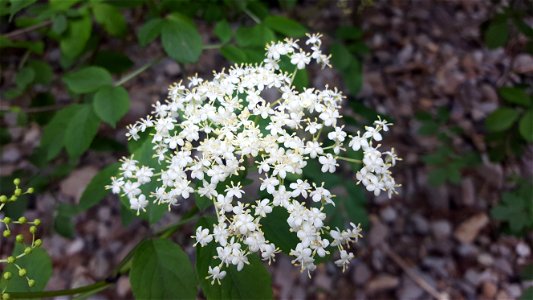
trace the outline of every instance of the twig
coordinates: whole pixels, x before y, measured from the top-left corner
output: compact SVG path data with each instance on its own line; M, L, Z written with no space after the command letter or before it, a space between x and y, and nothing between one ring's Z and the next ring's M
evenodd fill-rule
M261 20L253 13L249 10L250 9L245 8L243 10L252 20L258 24L262 23L261 22Z
M123 84L137 76L143 72L147 69L156 64L160 61L162 57L158 57L145 64L137 69L126 75L113 84L116 86L119 86Z
M4 37L8 38L12 38L19 35L48 26L53 23L52 22L51 20L47 20L47 21L24 28L16 30L13 31L4 35Z
M425 280L421 277L414 271L408 265L403 259L390 249L388 245L384 244L382 248L387 255L417 284L423 289L437 300L446 300L450 297L445 293L441 293L439 292Z

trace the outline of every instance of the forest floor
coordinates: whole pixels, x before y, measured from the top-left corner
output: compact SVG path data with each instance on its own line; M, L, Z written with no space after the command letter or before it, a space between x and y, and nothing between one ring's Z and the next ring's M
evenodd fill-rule
M533 176L533 148L526 149L523 155L500 164L488 161L483 136L483 119L499 105L496 87L519 81L523 73L533 71L533 58L502 50L488 50L481 41L480 26L491 14L490 1L380 1L358 13L348 11L332 1L325 7L310 5L296 11L294 18L308 21L306 25L315 30L330 31L340 24L353 22L363 29L370 52L363 61L364 83L359 98L364 104L394 119L395 124L384 140L386 147L394 146L403 159L393 174L402 185L400 193L392 198L367 196L371 225L357 247L358 257L344 274L331 263L320 265L311 278L291 265L290 258L281 255L271 267L276 299L429 299L438 295L452 299L517 299L528 285L517 277L522 267L532 261L531 246L533 234L520 238L503 234L498 223L491 219L490 210L508 187L505 179L513 172ZM146 224L136 220L126 228L121 224L118 199L109 197L100 204L75 219L77 235L72 240L61 237L49 229L43 234L44 245L54 262L54 274L47 289L60 289L84 285L105 278L134 245L151 233ZM445 184L435 188L428 183L428 169L421 157L436 150L440 145L435 137L418 135L421 123L414 118L416 112L436 112L440 107L449 112L450 122L463 128L463 134L453 139L452 147L460 152L464 149L482 154L482 164L462 172L460 184ZM215 49L203 54L200 63L185 68L168 59L161 62L125 85L132 98L132 108L118 128L123 128L149 112L151 104L164 98L169 84L197 73L208 78L211 69L220 69L221 58ZM84 157L76 170L37 198L30 214L43 219L46 228L52 228L53 218L48 212L58 202L75 203L91 178L100 168L118 159L107 153L91 152ZM28 164L27 159L41 132L39 127L19 128L7 116L6 123L12 127L13 142L1 152L2 175ZM92 299L128 299L132 297L128 279L122 276L116 285ZM162 51L155 43L147 48L114 49L110 43L108 48L125 51L139 66ZM311 82L318 85L328 82L340 82L340 77L331 70L313 74ZM188 225L175 237L189 253L194 253L190 239L194 225ZM159 227L179 220L181 207L164 218ZM109 128L108 136L124 142L125 129L113 131ZM48 58L54 60L54 53L47 53ZM209 40L206 26L204 39Z

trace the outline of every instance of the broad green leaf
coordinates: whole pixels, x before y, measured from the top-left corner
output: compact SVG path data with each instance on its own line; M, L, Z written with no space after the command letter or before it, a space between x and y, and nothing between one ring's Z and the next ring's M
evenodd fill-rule
M134 63L128 56L121 52L117 52L108 50L104 50L97 53L94 58L93 65L102 67L106 69L112 73L122 73L133 67Z
M9 21L11 22L12 19L14 15L23 9L31 5L37 1L35 0L10 0L9 2L11 3L10 8L10 14Z
M244 300L255 299L273 299L271 278L269 273L257 255L253 254L249 255L249 264L244 266L241 271L237 271L236 266L225 267L226 275L219 286L215 281L215 284L211 284L211 280L207 279L209 266L213 267L219 265L220 260L212 258L217 255L215 241L203 247L197 245L196 268L202 290L207 299L211 300L222 299L240 299ZM213 222L203 218L197 225L212 229Z
M108 71L100 67L90 66L92 67L86 67L80 70L68 73L63 76L63 80L71 91L77 94L80 94L93 92L104 86L111 85L113 84L112 78Z
M271 41L275 40L275 36L272 30L262 24L251 27L239 27L236 32L236 36L235 36L237 44L242 47L259 47L264 48L265 45Z
M75 226L73 221L73 217L80 212L77 206L70 204L60 203L56 210L56 215L54 219L54 230L62 236L70 239L74 238L76 233Z
M68 60L72 60L78 57L83 51L91 35L92 29L92 22L91 18L88 13L84 13L81 18L74 19L70 20L67 32L60 40L60 47L62 55Z
M14 264L10 264L6 266L5 271L12 273L12 278L8 281L3 278L0 281L0 290L7 286L6 292L37 292L43 290L52 274L52 265L51 260L46 251L41 248L36 248L29 254L17 259L17 263L21 268L25 268L27 271L27 277L31 279L35 280L35 285L31 288L28 286L26 278L18 276L18 270ZM21 254L25 248L22 244L16 242L13 254L15 256Z
M94 98L93 104L94 110L97 116L103 121L109 124L114 128L116 124L127 112L129 108L130 102L129 96L126 90L122 87L104 86L97 91Z
M34 81L35 75L35 71L30 67L25 67L22 69L16 74L15 79L16 84L18 88L23 89L24 89L30 84Z
M197 280L196 275L187 255L178 245L168 240L157 239L144 241L135 251L130 272L130 281L135 298L140 299L196 299L197 289Z
M161 34L161 30L163 25L163 20L159 18L155 18L147 22L141 26L137 34L138 40L139 38L140 45L144 47L150 43L154 40Z
M247 59L246 53L239 48L233 45L226 45L220 48L220 50L222 55L228 60L235 63L244 63L248 62Z
M533 110L530 110L524 114L521 119L519 123L519 129L520 133L524 139L528 142L533 142Z
M56 112L54 116L50 122L44 127L43 133L40 144L40 147L43 148L46 155L46 159L50 160L56 157L65 144L64 142L65 138L65 133L71 120L77 113L82 107L81 105L70 105Z
M507 17L498 17L490 22L484 34L484 39L486 46L492 49L504 46L507 41L508 37L508 32Z
M345 84L349 90L352 95L357 95L361 89L363 80L363 75L362 68L358 60L352 58L349 65L346 70L342 73Z
M487 117L485 121L485 125L488 131L493 132L503 131L511 127L518 118L519 114L518 114L517 110L507 107L503 107L498 109L492 113Z
M331 61L334 67L340 70L346 70L350 65L350 63L353 58L353 57L346 47L343 44L339 43L334 43L331 47Z
M307 31L305 27L298 22L282 16L269 16L265 18L264 22L267 26L273 30L286 36L293 37L300 37L304 36Z
M163 48L167 54L178 62L185 63L192 63L198 60L202 51L202 40L200 35L196 28L188 22L179 18L172 18L164 21L161 32Z
M47 62L39 60L33 60L28 62L28 66L34 71L34 77L33 81L40 84L47 85L52 81L53 77L53 71L51 67Z
M504 99L508 102L521 105L528 106L532 103L531 102L530 98L524 90L516 87L502 87L498 91L502 98Z
M215 35L220 39L222 43L227 43L231 38L233 33L231 27L227 21L223 20L218 22L215 26L214 31Z
M65 147L70 157L75 158L81 156L89 147L92 141L96 135L100 124L100 122L93 110L92 106L88 104L82 104L81 107L71 119L65 133Z
M63 34L66 30L68 26L68 21L64 14L58 14L52 18L52 32L53 32L58 35L59 35Z
M85 189L80 198L79 207L82 210L86 210L92 207L102 200L109 192L106 188L106 186L111 184L111 177L116 175L119 167L119 163L115 163L106 167L96 174L91 180Z
M118 9L111 5L103 3L94 3L92 7L94 16L96 21L101 24L108 33L113 36L122 36L126 32L127 28L126 22L123 15Z
M289 215L287 211L279 207L274 207L271 213L267 214L267 216L261 220L261 225L263 230L265 234L265 238L269 241L273 243L281 249L284 253L289 254L290 250L295 248L299 241L299 240L295 233L290 231L290 227L287 222Z

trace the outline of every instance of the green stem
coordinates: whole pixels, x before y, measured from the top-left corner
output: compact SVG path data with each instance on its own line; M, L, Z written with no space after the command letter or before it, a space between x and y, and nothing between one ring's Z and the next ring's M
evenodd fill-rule
M246 8L243 9L243 10L252 20L258 24L262 23L261 22L261 20L254 14L249 10Z
M344 157L340 156L336 156L335 158L338 159L354 163L362 163L362 161L360 160Z
M158 63L161 59L161 57L158 57L138 68L117 81L118 82L115 82L114 86L120 86L127 82L128 81L134 78L149 68Z
M78 294L87 293L96 290L101 290L104 288L106 288L112 284L111 282L100 281L93 284L77 288L72 289L58 290L52 291L30 292L17 292L9 293L10 298L14 299L29 298L43 298L59 296L74 295Z
M212 44L210 45L204 45L203 48L205 50L214 49L218 49L222 47L224 45L220 44Z

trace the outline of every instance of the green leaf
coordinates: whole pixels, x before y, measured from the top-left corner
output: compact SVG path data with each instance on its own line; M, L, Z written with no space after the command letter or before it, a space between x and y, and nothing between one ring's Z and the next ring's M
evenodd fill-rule
M363 34L363 32L360 28L352 26L341 26L336 30L335 34L338 39L349 41L356 41L362 38Z
M202 51L202 40L200 35L196 28L188 22L179 18L172 18L164 21L161 32L163 48L167 54L178 62L185 63L192 63L198 60Z
M267 240L273 243L281 249L284 253L289 254L290 250L295 248L299 241L299 240L295 233L290 231L290 227L287 222L289 215L287 211L279 207L274 207L271 213L267 214L267 216L261 220L261 225L264 233Z
M90 16L86 13L84 13L81 18L70 20L67 32L61 39L60 42L60 47L62 55L68 60L72 60L78 57L83 51L91 35L92 29L92 21Z
M119 167L119 163L115 163L106 167L96 174L91 180L85 189L80 198L79 209L86 210L92 207L101 201L109 192L106 188L107 185L111 184L111 177L116 175Z
M248 62L246 53L239 48L233 45L226 45L220 48L220 50L222 55L228 60L235 63L244 63Z
M53 71L49 64L47 62L39 60L33 60L28 62L28 66L34 71L34 77L33 81L40 84L47 85L52 81L53 77Z
M222 20L217 23L214 28L214 32L216 36L220 39L222 43L227 43L231 38L233 33L231 27L227 21L226 20Z
M221 262L217 259L212 258L217 255L216 248L216 244L213 242L203 247L197 246L196 268L201 287L204 294L209 300L224 299L241 299L245 300L254 299L273 299L270 274L256 254L251 254L249 257L250 264L244 266L241 271L237 271L236 267L232 266L225 268L226 274L220 285L211 283L210 279L207 279L209 266L216 266ZM200 226L211 228L213 223L203 218L198 224Z
M67 18L62 14L58 14L52 18L52 32L53 32L58 35L61 35L67 30L68 24Z
M30 67L25 67L22 69L16 74L15 79L16 84L18 88L24 90L28 85L32 83L35 77L35 71Z
M235 36L237 44L242 47L259 47L264 48L265 45L271 41L275 40L275 36L272 30L262 24L257 25L252 27L239 27L236 32L236 36Z
M533 287L529 287L523 292L519 299L520 300L529 300L533 299Z
M161 34L161 30L163 25L163 20L159 18L155 18L147 22L141 26L137 34L138 40L139 38L140 45L144 47L150 43L154 40Z
M528 142L533 142L533 110L530 110L524 114L521 119L519 123L519 130L522 137Z
M81 107L72 118L69 123L65 133L65 146L68 153L71 158L75 158L81 156L89 147L92 141L96 135L100 124L100 122L93 110L91 105L87 104L82 104Z
M116 8L108 4L102 3L93 3L93 13L96 21L101 24L108 33L113 36L122 36L126 32L127 28L126 22L121 12Z
M529 106L531 102L529 97L524 90L516 87L503 87L498 90L498 91L501 97L507 101L511 103L527 106Z
M97 91L94 98L93 104L94 110L97 116L103 121L109 124L114 128L117 122L127 113L129 109L130 101L129 96L126 90L122 87L104 86Z
M132 60L127 56L124 53L107 50L103 50L98 52L94 58L93 65L102 67L113 73L122 73L133 67L134 64Z
M352 95L357 95L361 89L363 80L363 75L362 68L358 60L352 58L349 65L346 70L342 73L345 84L350 91Z
M302 25L298 22L282 16L269 16L265 18L264 22L267 26L273 30L286 36L293 37L300 37L304 36L308 29Z
M484 34L484 39L485 43L488 47L492 49L504 46L507 41L508 37L508 32L507 17L497 17L490 22Z
M350 63L353 58L353 57L346 47L342 44L340 43L334 43L331 47L331 55L332 53L331 61L334 67L340 70L346 70L350 65Z
M20 258L16 261L19 267L27 269L27 277L31 279L35 280L35 285L30 288L25 277L18 276L18 270L14 264L8 264L5 268L4 272L11 272L13 276L9 281L2 278L0 281L0 291L7 286L6 292L38 292L43 290L52 274L52 265L51 260L46 251L41 248L34 248L31 253ZM13 251L13 256L19 255L24 252L25 246L17 242Z
M86 67L80 70L68 73L63 76L63 80L70 90L76 94L80 94L93 92L104 86L108 85L112 85L113 81L111 76L108 71L100 67L90 66L92 67Z
M503 131L511 127L518 118L519 114L518 114L517 110L507 107L503 107L498 109L493 112L486 118L485 123L486 129L491 132L496 132Z
M54 116L50 122L44 127L43 134L41 139L40 146L46 154L46 159L50 160L56 157L59 153L61 149L64 145L65 133L71 120L77 113L81 108L81 105L70 105L56 112Z
M37 1L35 0L10 0L11 5L10 6L10 14L9 21L10 23L14 15L23 9L31 5Z
M62 236L66 238L73 239L76 233L75 226L73 221L73 217L78 213L77 206L61 203L57 208L57 214L54 219L54 230Z
M135 250L130 273L130 281L135 298L140 299L196 299L197 289L197 282L196 275L187 255L178 245L170 241L158 239L145 241Z

